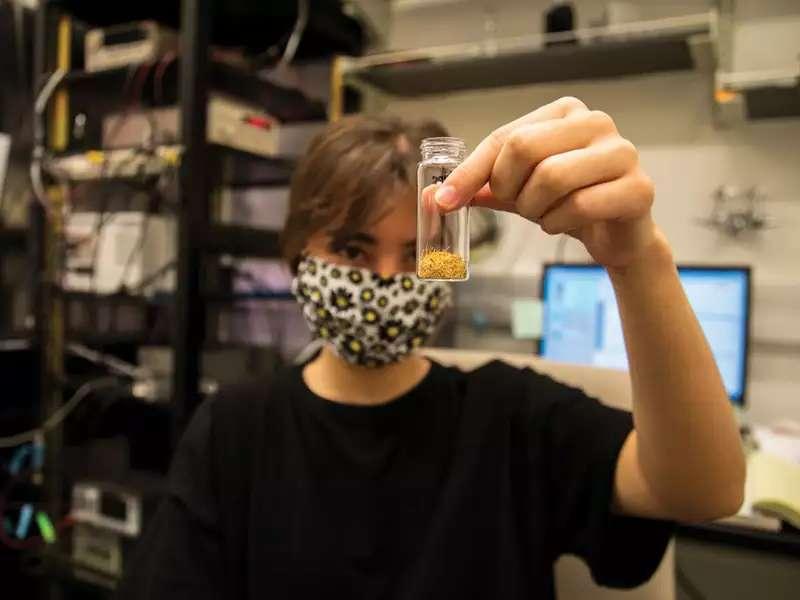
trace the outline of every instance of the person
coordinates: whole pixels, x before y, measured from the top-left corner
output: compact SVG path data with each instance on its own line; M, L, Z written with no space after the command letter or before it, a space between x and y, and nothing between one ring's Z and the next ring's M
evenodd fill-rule
M435 123L411 123L385 116L353 116L332 124L315 140L295 171L282 246L296 278L292 287L322 349L315 356L265 382L239 385L200 405L174 457L168 493L120 587L119 597L158 600L317 598L554 598L553 562L566 552L581 556L601 585L631 587L646 581L659 563L675 522L705 521L736 513L743 497L744 463L736 423L713 358L679 281L669 244L652 219L653 185L642 170L635 147L619 134L612 118L572 98L561 98L491 132L435 192L443 211L470 204L517 213L550 234L571 234L608 271L616 293L628 352L633 399L633 414L611 408L540 373L494 361L467 373L435 363L416 350L432 333L451 300L448 286L415 278L415 175L420 139L446 133Z

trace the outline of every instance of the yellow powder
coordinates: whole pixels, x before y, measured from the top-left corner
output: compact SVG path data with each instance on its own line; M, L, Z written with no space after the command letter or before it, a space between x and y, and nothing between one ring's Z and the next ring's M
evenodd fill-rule
M466 265L464 259L458 255L444 250L432 250L425 253L418 264L417 273L420 278L427 279L442 279L457 280L466 278Z

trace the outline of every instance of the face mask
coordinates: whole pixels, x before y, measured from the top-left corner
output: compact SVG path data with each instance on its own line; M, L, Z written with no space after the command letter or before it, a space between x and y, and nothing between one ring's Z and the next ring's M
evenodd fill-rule
M315 257L306 257L299 263L297 275L292 284L292 290L315 337L326 340L339 356L353 364L375 367L397 361L425 342L438 324L445 308L451 304L451 289L443 282L422 282L412 273L401 273L385 278L366 269L332 264Z

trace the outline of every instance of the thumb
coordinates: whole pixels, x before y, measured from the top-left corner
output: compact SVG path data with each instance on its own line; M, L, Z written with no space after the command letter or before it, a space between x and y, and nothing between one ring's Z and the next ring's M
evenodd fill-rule
M488 183L499 149L494 138L488 137L483 140L466 159L451 172L436 192L435 199L441 210L450 211L457 209L470 203L473 199Z

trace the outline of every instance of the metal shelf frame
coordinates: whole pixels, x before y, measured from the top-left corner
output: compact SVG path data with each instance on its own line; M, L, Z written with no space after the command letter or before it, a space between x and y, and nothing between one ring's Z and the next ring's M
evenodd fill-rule
M182 139L184 148L179 169L177 227L177 267L173 343L174 367L172 383L173 397L173 435L175 439L183 429L200 401L201 355L199 351L205 339L205 308L201 294L201 273L203 254L201 240L209 229L211 184L209 168L211 162L209 146L206 142L207 110L209 87L209 54L212 0L181 0L180 50L182 61L179 79Z
M213 0L181 0L177 83L181 138L178 148L170 148L170 168L177 168L177 183L170 209L176 220L175 286L170 303L163 302L170 312L173 367L171 378L171 444L173 450L202 398L202 348L214 347L206 329L212 330L221 304L233 304L245 298L225 292L210 293L206 288L209 267L219 255L278 258L278 233L244 226L219 223L212 219L216 187L222 185L238 187L288 184L295 160L286 157L264 158L207 143L207 111L210 85L221 69L211 62L209 50L212 32ZM29 339L37 354L39 385L38 422L44 422L63 405L65 351L70 334L68 309L71 296L61 288L59 276L63 266L64 226L61 209L67 195L59 192L60 187L100 180L99 176L73 177L68 170L49 169L45 172L58 184L48 189L50 210L33 201L26 245L30 254L34 325ZM59 68L69 74L56 90L48 117L48 154L54 159L44 167L66 166L70 99L77 100L72 84L80 85L84 93L96 82L108 84L106 76L71 70L70 55L72 17L63 1L41 0L35 11L34 60L34 81L39 82ZM49 514L63 514L66 482L61 462L63 442L61 426L47 432L43 491ZM25 240L17 231L0 230L0 239L12 240L20 248ZM290 91L283 89L284 104L294 109L295 120L305 119L291 101ZM286 291L259 299L286 302L292 297ZM47 585L47 597L53 600L60 598L58 585ZM58 548L44 548L46 557L58 552ZM324 116L318 111L313 113L315 119Z
M734 61L734 37L737 0L717 0L718 19L717 52L717 68L714 78L714 115L716 124L722 127L735 126L747 121L783 118L800 118L800 58L780 68L755 71L736 71Z
M176 279L171 311L172 319L171 348L173 355L171 418L171 442L173 450L202 397L201 386L202 348L206 343L206 325L220 299L208 299L203 288L205 271L209 259L222 254L277 257L277 237L275 233L212 223L212 191L226 179L214 175L215 167L220 166L218 148L206 142L208 97L211 75L209 52L211 28L212 0L181 0L180 61L178 80L182 138L177 175L177 194L174 209L176 224ZM67 331L66 296L60 288L64 227L60 206L66 200L54 185L48 192L50 211L37 202L32 202L27 246L30 252L34 326L31 336L39 367L39 386L38 421L43 422L62 406ZM71 17L49 1L43 0L36 9L34 45L34 80L39 81L57 68L69 71L69 53ZM63 514L66 482L61 462L63 442L61 427L56 427L46 433L43 492L49 514ZM56 90L48 121L49 149L52 154L61 153L67 129L70 95L69 85ZM257 168L228 169L246 185L252 172L271 181L288 180L291 162L274 160L275 165L264 174ZM60 598L59 585L46 585L46 597L52 600ZM13 238L16 246L24 246L19 232L2 230L3 238ZM48 547L43 550L47 558L59 549ZM75 184L57 177L63 186Z
M215 186L223 182L212 173L220 161L219 148L206 142L208 96L214 68L208 50L211 39L212 0L181 0L180 56L178 76L178 104L180 108L182 139L179 147L173 150L177 158L177 200L173 206L176 222L176 280L173 305L172 351L175 357L172 384L173 443L175 444L202 398L200 390L201 355L198 351L206 341L207 301L202 290L204 266L208 258L224 254L235 256L274 257L278 255L277 233L212 222L212 193ZM60 372L54 365L63 365L63 322L55 324L52 309L54 302L64 304L57 291L40 285L37 297L37 333L46 341L42 363L51 366L41 372L43 394L60 395ZM58 66L69 69L69 65L57 64L53 61L55 33L52 26L56 17L67 16L50 2L42 2L38 11L39 34L36 39L37 73L43 74ZM251 163L265 161L270 168L265 176L271 183L288 183L292 161L246 155ZM45 238L60 235L51 219L42 216L43 233L32 246L41 250L47 246ZM84 87L103 76L70 70L66 81L79 80ZM45 417L58 407L60 401L43 404ZM57 178L62 181L89 179L93 177L71 177L65 171ZM70 85L64 85L56 92L69 98ZM241 175L241 185L253 184L247 174ZM40 263L44 269L47 253L42 250ZM53 336L57 324L61 329Z
M414 97L464 90L582 79L593 79L710 67L713 62L711 49L716 31L717 14L714 10L704 13L639 22L587 28L564 33L536 34L478 42L379 53L357 58L341 59L342 79L358 84L364 84L392 95Z

